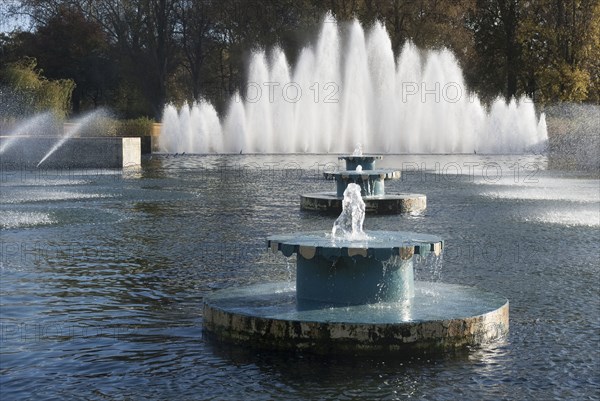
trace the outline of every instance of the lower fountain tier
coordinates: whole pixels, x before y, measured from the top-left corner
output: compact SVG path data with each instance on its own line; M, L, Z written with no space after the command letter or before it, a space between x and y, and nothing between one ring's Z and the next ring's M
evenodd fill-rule
M299 305L318 303L334 305L354 305L381 302L394 302L407 301L414 296L414 270L413 265L414 255L425 257L432 253L437 256L441 254L443 247L443 241L439 236L409 232L383 231L365 231L360 238L333 237L331 234L317 231L270 236L267 241L267 247L274 253L281 252L286 258L296 253L296 294Z
M419 214L426 210L426 195L420 194L401 193L399 194L388 194L381 196L362 197L366 208L366 213L373 214L397 214L406 213ZM342 213L342 206L343 196L339 196L334 192L324 192L320 193L301 194L301 210L314 211L336 214Z
M263 284L240 288L231 288L217 291L204 298L203 317L203 327L208 336L219 340L268 349L301 350L323 354L343 352L357 353L380 352L414 353L447 351L468 346L476 346L505 338L509 329L509 302L503 297L471 287L450 284L415 281L414 295L410 302L369 304L352 306L308 305L301 306L297 304L295 287L287 282Z
M407 260L403 260L399 257L392 257L384 261L380 261L372 257L338 257L334 261L322 256L316 256L309 260L297 254L297 271L296 278L297 300L299 305L310 304L316 302L334 305L355 305L382 302L397 302L410 300L414 295L414 270L412 257Z

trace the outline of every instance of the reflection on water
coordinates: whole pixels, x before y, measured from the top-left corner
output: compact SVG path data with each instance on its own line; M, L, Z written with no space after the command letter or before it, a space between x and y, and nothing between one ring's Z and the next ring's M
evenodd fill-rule
M446 242L444 261L432 261L420 274L499 293L511 301L511 333L504 343L444 356L394 357L319 356L261 352L214 343L202 336L202 297L216 289L294 279L286 261L265 251L266 236L301 231L329 231L334 218L299 211L299 194L333 190L333 183L322 179L322 172L338 166L336 156L152 156L136 174L46 171L44 176L2 171L0 199L0 394L3 399L115 399L408 399L598 399L598 359L597 334L600 327L600 299L598 287L598 179L549 169L541 156L386 156L378 166L403 168L403 179L386 183L386 191L427 193L429 207L423 216L367 216L363 227L368 230L405 230L440 235ZM516 165L521 172L540 166L530 183L531 174L514 176Z

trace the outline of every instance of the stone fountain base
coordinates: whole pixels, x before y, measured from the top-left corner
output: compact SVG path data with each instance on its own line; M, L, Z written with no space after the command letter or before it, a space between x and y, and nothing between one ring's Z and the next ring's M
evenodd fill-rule
M407 213L418 214L423 212L427 207L426 195L422 194L387 194L380 196L362 197L365 204L366 212L370 214L396 214ZM325 192L321 193L305 194L301 195L301 210L314 211L336 214L339 214L342 210L342 205L343 197L337 196L336 192Z
M416 281L414 298L409 302L383 303L356 305L297 304L295 285L286 282L265 284L217 291L204 299L203 316L204 331L210 336L220 340L261 348L287 350L302 350L323 354L342 352L357 353L388 352L403 353L430 353L450 351L468 346L477 346L504 338L509 331L509 301L503 297L471 287L441 283L422 282Z

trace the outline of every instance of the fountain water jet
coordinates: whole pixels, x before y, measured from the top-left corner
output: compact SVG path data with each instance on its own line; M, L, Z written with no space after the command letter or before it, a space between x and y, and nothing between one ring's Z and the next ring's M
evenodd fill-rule
M276 47L267 58L265 50L257 50L251 55L244 99L234 95L222 120L216 119L215 108L203 106L207 101L203 100L191 106L191 114L196 113L198 118L186 118L185 105L179 113L172 105L165 106L160 146L167 152L210 153L289 153L300 152L323 153L349 153L357 142L368 144L372 152L380 153L522 153L543 148L548 139L543 113L538 120L532 100L525 97L507 102L499 97L488 110L467 87L457 60L448 49L422 51L410 42L405 43L396 60L388 33L382 23L376 23L366 36L361 25L355 19L343 36L333 16L328 15L323 23L317 43L302 49L295 66L290 67L282 50ZM197 146L194 137L211 138ZM202 125L203 120L210 120L212 124Z
M29 135L39 136L41 130L48 130L48 127L56 125L56 120L53 113L48 112L38 114L16 126L10 133L7 138L0 145L0 155L6 151L17 142L19 139ZM41 133L46 135L46 132Z
M101 118L106 116L106 112L102 110L97 110L69 124L58 124L51 113L45 113L29 120L17 127L12 136L0 136L0 142L2 169L9 170L36 169L107 168L138 168L141 163L141 137L129 137L107 136L105 130L113 128L107 124L108 120ZM91 136L100 131L102 136ZM63 136L58 135L64 131Z
M82 130L85 126L89 124L96 119L104 115L105 115L105 111L100 110L89 113L88 115L76 120L73 125L68 128L64 134L50 149L38 163L36 167L38 167L55 152L67 141L72 138Z

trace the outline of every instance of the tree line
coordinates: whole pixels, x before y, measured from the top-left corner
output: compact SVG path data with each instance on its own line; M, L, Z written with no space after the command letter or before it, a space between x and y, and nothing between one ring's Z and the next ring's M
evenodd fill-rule
M12 85L9 72L17 66L33 69L47 79L73 82L70 113L75 114L102 106L110 108L123 118L146 116L159 119L165 102L182 103L204 97L212 101L221 111L228 97L242 86L248 54L257 47L282 46L292 64L303 46L315 39L324 16L328 10L341 22L357 18L367 27L376 20L383 21L397 53L407 39L424 48L447 47L454 51L463 69L467 83L486 100L502 94L508 99L526 94L542 105L562 101L600 103L600 0L76 0L17 0L10 4L7 11L14 15L26 15L32 26L0 34L0 78L4 87Z

